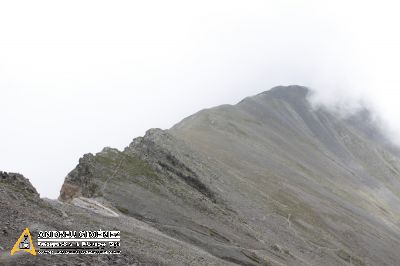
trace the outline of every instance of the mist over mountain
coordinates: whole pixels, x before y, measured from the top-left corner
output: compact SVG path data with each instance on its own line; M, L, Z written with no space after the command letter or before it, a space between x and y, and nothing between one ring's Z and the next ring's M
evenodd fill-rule
M1 218L4 240L1 244L2 251L12 245L19 230L16 222L26 224L34 235L40 230L53 230L113 228L121 231L122 256L97 257L83 256L69 257L57 256L58 262L72 265L77 263L107 265L111 262L122 265L398 265L400 258L400 151L377 125L370 110L363 108L342 117L328 108L317 108L310 103L310 90L301 86L280 86L244 99L235 105L224 105L202 110L186 118L168 130L149 129L143 137L135 138L123 151L108 147L95 154L85 154L66 177L58 200L42 200L29 182L20 175L1 173L0 200ZM17 265L30 265L29 256L9 257L3 252L0 261ZM50 256L38 256L33 259L35 263L52 263Z
M232 1L228 0L192 2L179 0L163 1L123 1L110 5L108 1L95 0L59 2L22 0L24 9L19 1L1 1L0 6L0 24L9 26L0 28L0 79L1 105L0 120L8 129L0 131L0 150L8 151L0 154L0 169L11 172L17 169L27 175L40 194L55 200L65 174L76 165L76 158L86 153L100 151L105 144L122 150L133 137L143 135L147 129L154 127L165 129L172 127L176 122L200 110L224 103L235 104L243 98L277 85L301 84L315 90L316 102L328 106L338 106L352 112L360 102L383 121L385 135L400 144L400 110L398 101L400 97L398 67L400 59L400 36L397 32L400 22L398 1L298 1Z

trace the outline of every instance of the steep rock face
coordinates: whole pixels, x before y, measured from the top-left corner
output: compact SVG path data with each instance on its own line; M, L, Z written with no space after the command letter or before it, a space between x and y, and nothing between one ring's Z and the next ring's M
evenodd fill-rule
M314 109L307 99L309 92L308 88L297 86L274 88L255 96L246 98L236 105L225 105L201 111L185 119L169 130L151 129L142 137L136 138L124 151L108 148L94 155L89 154L80 159L78 166L67 177L60 194L60 199L69 202L77 197L90 197L107 203L125 217L139 220L173 238L201 249L224 261L245 265L269 264L274 265L396 265L400 258L400 163L398 149L382 136L371 121L367 110L346 118L342 118L325 109Z
M82 196L89 197L95 197L95 192L99 192L98 187L97 180L95 179L93 171L91 166L94 164L94 156L91 154L86 154L81 158L80 158L78 166L72 171L68 175L65 180L61 189L59 199L65 201L69 201L76 197Z

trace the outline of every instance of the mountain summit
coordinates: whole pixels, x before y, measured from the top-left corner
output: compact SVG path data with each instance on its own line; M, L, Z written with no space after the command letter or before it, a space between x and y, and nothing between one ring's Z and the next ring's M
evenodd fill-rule
M235 105L225 105L203 110L183 120L168 130L151 129L142 137L135 138L123 151L107 148L96 154L86 154L79 160L79 164L66 177L60 193L60 202L46 201L50 210L69 216L54 227L73 227L77 224L87 227L100 226L104 228L111 225L121 231L123 252L119 263L186 265L396 265L400 260L400 159L398 149L385 140L371 121L368 110L343 118L323 108L315 109L308 101L309 89L299 86L280 86L243 100Z

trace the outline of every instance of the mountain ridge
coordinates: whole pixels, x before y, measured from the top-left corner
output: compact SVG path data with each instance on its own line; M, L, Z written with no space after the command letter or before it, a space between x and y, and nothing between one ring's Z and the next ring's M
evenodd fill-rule
M371 121L367 109L347 117L339 117L327 109L313 107L309 101L310 91L307 87L293 85L277 87L242 100L235 105L224 105L202 110L184 119L168 130L149 129L143 137L135 138L123 151L107 147L95 154L86 154L79 161L77 167L68 174L61 189L59 201L48 201L44 203L55 218L54 227L72 227L78 223L85 226L112 226L121 228L125 255L117 256L121 264L135 263L139 265L155 264L168 265L228 265L395 265L400 259L400 158L395 147L385 140ZM110 209L117 216L110 216L82 208L82 202L95 202ZM144 250L137 243L155 243ZM62 221L63 213L68 216L67 221ZM188 245L183 253L181 245ZM134 224L134 232L128 223ZM99 259L98 264L107 263Z

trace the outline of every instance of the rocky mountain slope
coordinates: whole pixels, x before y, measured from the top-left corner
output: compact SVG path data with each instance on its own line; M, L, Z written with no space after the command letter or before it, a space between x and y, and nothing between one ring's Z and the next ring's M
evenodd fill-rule
M328 110L312 108L307 99L308 89L298 86L276 88L245 99L235 105L225 105L201 111L185 119L169 130L151 129L142 137L136 138L122 151L107 147L97 154L86 154L79 161L78 166L67 175L58 201L42 200L27 182L14 182L8 177L1 180L1 209L10 221L19 220L29 224L34 230L54 228L65 230L78 226L94 230L100 228L115 228L121 231L123 255L98 257L82 256L65 258L65 263L99 264L176 265L399 265L400 258L400 151L382 136L371 121L367 109L346 118L339 117ZM15 206L11 197L15 189L21 194ZM52 256L37 256L35 260L49 262ZM19 264L29 263L22 256L16 259ZM29 215L22 216L20 209L30 211ZM14 229L6 228L8 234Z

